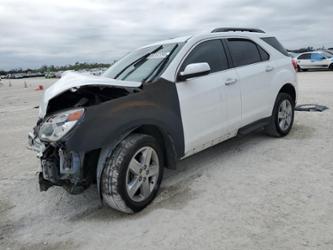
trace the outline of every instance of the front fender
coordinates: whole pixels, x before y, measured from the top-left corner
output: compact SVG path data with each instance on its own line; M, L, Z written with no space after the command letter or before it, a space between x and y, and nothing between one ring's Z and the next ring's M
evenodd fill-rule
M84 118L65 140L67 150L77 152L86 152L97 149L101 149L100 155L97 166L97 186L100 193L100 179L104 166L104 162L118 144L134 130L144 125L148 125L156 127L163 131L164 136L173 144L167 151L168 154L173 155L178 159L184 155L184 140L183 129L179 105L178 96L175 84L162 79L160 79L155 82L145 86L140 92L135 93L86 108Z

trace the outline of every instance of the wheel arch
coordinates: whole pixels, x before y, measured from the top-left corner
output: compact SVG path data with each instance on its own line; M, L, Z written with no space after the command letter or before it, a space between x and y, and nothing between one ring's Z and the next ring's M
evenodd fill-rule
M176 169L176 163L178 158L175 147L174 139L163 129L155 125L142 125L133 130L130 134L135 133L140 133L150 135L154 137L158 142L161 147L163 153L164 167L172 169Z
M163 163L165 168L175 169L176 167L177 160L179 157L177 153L174 140L170 134L162 128L156 125L150 124L143 124L131 129L126 132L121 134L119 137L109 144L101 149L97 165L96 172L96 177L97 187L98 193L102 201L101 186L100 188L101 183L100 179L105 166L105 162L111 155L114 150L119 144L123 140L130 135L134 133L140 133L150 135L154 137L158 142L161 146L163 154Z
M329 66L328 68L329 70L333 70L333 61Z
M293 99L295 104L296 102L297 95L296 93L296 89L292 84L288 83L287 83L283 85L280 89L278 93L278 94L283 93L289 94Z

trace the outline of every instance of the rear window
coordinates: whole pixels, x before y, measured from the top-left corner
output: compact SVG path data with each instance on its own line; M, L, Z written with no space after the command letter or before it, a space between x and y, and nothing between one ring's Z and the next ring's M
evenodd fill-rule
M289 56L288 52L286 50L281 44L275 37L262 37L264 38L260 38L271 46L273 47L281 53L286 56Z

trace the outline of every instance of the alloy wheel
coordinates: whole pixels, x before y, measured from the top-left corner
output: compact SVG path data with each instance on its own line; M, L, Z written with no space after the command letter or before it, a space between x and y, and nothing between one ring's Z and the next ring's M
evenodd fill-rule
M129 164L126 175L126 188L128 195L133 201L140 202L146 199L150 196L156 185L158 180L159 172L159 162L158 155L153 148L149 146L146 146L139 149L133 156Z
M281 130L284 131L288 130L291 125L293 112L292 111L292 105L289 100L286 99L281 102L281 103L278 110L278 123Z

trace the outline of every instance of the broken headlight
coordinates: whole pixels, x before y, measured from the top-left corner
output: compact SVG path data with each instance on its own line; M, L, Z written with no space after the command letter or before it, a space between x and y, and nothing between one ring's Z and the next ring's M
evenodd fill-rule
M41 140L54 142L60 139L70 131L83 116L84 112L84 109L80 109L70 110L65 112L59 113L51 116L45 120L40 127L39 132L39 137Z

